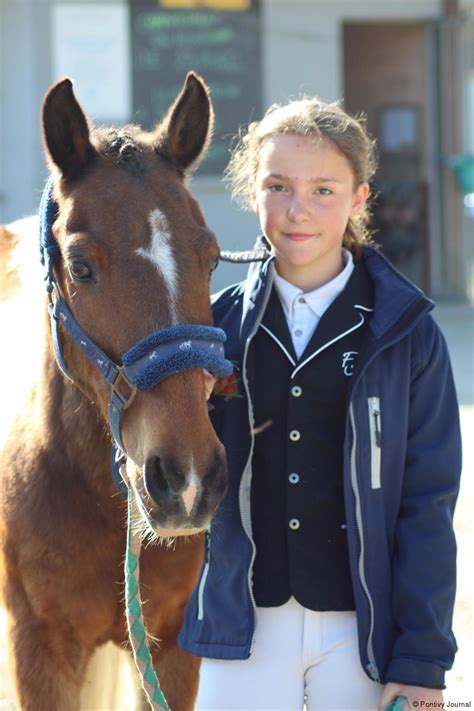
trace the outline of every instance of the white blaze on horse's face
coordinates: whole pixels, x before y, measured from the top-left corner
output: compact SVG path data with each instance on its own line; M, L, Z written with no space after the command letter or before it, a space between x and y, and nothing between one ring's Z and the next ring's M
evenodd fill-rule
M137 254L147 259L156 266L164 281L169 293L171 318L173 326L178 323L177 303L178 287L178 275L176 262L171 245L172 237L167 218L159 209L155 209L150 214L148 220L151 232L151 242L148 249L140 248L136 250Z

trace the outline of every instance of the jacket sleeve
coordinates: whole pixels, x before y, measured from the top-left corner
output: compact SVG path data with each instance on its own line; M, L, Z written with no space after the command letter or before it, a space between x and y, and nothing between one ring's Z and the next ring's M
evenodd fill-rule
M430 688L444 688L444 670L451 668L457 647L451 628L455 594L456 558L456 546L453 528L453 514L458 492L461 467L461 444L458 406L449 357L445 340L431 316L427 316L416 330L414 336L417 340L414 350L418 355L412 367L406 464L401 504L396 531L395 552L393 562L393 612L399 628L399 634L394 646L392 659L386 675L386 681L423 686Z

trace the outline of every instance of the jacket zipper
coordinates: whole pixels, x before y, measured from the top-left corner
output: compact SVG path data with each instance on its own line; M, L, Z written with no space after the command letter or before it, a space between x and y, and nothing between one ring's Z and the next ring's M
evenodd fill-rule
M360 493L357 477L356 463L357 437L353 406L352 401L349 410L350 420L352 431L352 444L350 458L350 478L355 500L355 514L357 530L359 535L360 551L358 565L358 570L360 582L366 596L369 605L370 619L369 631L367 641L367 656L369 661L367 668L371 676L374 681L380 682L380 676L377 667L373 647L373 636L375 620L375 614L373 601L368 587L365 575L364 558L365 553L364 538Z
M201 578L199 583L198 592L198 609L197 620L203 620L204 616L204 604L203 600L205 587L210 565L210 528L206 533L206 561L202 571Z
M374 681L380 681L380 675L376 663L373 648L373 637L375 618L375 607L366 580L364 562L365 546L360 494L358 483L356 467L356 458L357 438L352 397L355 387L370 364L381 352L406 336L410 331L414 329L421 318L427 311L426 307L421 307L413 317L408 326L400 331L396 336L389 338L372 353L360 367L356 380L352 382L351 396L349 410L349 417L352 434L352 443L350 459L350 479L355 501L355 511L356 525L360 543L360 550L358 570L361 586L367 598L370 614L370 622L366 648L368 661L366 668Z
M248 587L254 610L254 627L253 634L250 646L250 654L252 654L255 642L255 634L257 614L257 608L252 588L252 574L253 566L256 554L256 547L253 539L251 525L250 506L246 506L246 499L250 498L251 476L251 468L255 439L254 431L255 423L254 413L246 371L246 366L249 348L252 340L258 329L270 296L273 280L272 271L268 278L262 306L253 326L252 330L247 338L244 353L242 365L242 378L246 393L248 405L248 418L251 436L251 444L248 459L241 480L239 490L239 505L242 525L252 547L252 555L250 565L248 571Z
M371 451L371 483L372 489L377 489L381 488L381 420L380 401L378 397L368 397L369 417Z

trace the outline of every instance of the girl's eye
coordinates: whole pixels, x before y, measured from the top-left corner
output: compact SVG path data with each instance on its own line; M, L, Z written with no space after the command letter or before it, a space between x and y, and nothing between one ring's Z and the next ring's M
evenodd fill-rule
M76 259L70 261L68 265L68 269L71 276L76 282L84 282L91 281L92 277L92 271L88 264L82 260Z
M284 190L284 186L280 184L273 184L268 186L268 190L271 192L280 192Z
M333 194L333 191L328 188L322 187L320 188L318 188L316 192L321 195L323 195L325 196Z

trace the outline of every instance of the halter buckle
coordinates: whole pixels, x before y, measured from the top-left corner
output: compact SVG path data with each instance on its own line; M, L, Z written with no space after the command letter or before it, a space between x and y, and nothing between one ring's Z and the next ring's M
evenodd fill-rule
M116 366L116 373L114 378L110 382L111 389L118 397L122 403L123 410L127 409L131 404L137 392L137 388L133 386L123 372L123 367L119 366Z

